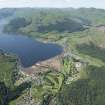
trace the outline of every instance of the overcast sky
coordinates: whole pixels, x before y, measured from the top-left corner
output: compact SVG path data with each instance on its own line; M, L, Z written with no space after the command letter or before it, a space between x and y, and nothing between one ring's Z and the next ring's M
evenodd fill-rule
M54 7L52 8L56 7L59 8L72 7L76 8L81 7L89 7L104 8L105 10L105 0L0 0L0 8L11 7Z

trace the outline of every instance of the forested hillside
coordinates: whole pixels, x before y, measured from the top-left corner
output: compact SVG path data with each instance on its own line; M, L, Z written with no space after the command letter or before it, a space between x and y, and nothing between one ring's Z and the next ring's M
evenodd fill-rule
M31 89L32 93L32 99L34 99L36 103L32 104L33 105L105 105L105 10L102 9L88 8L72 9L74 8L60 9L37 9L27 8L23 9L15 9L14 15L9 18L11 19L4 29L4 32L9 34L14 33L28 36L37 39L37 38L47 42L52 42L60 44L64 49L64 54L65 52L66 57L62 58L61 57L62 69L56 72L49 68L48 72L39 75L38 79L41 81L39 84L34 84L36 83L35 79L32 83ZM7 81L2 74L2 69L1 69L0 74L1 76L0 77L3 82L7 87L9 82L7 82ZM12 65L7 62L5 67L5 63L0 63L1 68L3 68L3 72L9 68L7 64ZM13 101L12 99L10 105L16 105L17 101L19 103L21 99L16 97ZM75 62L80 63L81 63L83 67L82 67L78 72L76 67L75 66ZM12 88L14 87L13 82L10 77L9 75L9 78ZM18 96L21 97L21 94ZM10 71L12 70L14 69L10 69Z
M16 60L14 57L7 56L2 53L2 51L0 51L0 105L7 105L9 103L10 99L9 100L10 96L11 98L12 92L15 88L14 84L16 79L16 76L18 72L18 69L15 67L17 67Z
M1 50L0 51L0 105L16 105L16 103L10 104L12 101L16 99L20 96L21 96L22 92L28 87L30 86L30 83L25 82L25 83L18 85L16 85L16 82L19 78L19 66L17 57L10 55L9 55L5 53Z
M92 8L88 9L83 8L79 9L71 9L73 8L65 9L31 9L25 8L27 9L16 9L15 11L14 18L12 18L10 22L6 26L4 31L10 33L10 32L26 34L29 36L34 36L34 37L46 34L47 33L68 33L72 32L81 31L89 27L87 26L100 25L105 23L105 12L104 10Z

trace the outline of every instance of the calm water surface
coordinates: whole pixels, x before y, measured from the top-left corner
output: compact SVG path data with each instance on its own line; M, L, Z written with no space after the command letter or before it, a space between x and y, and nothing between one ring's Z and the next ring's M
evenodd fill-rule
M46 44L32 39L24 36L14 35L9 35L3 34L1 35L0 36L0 49L2 49L6 52L15 54L20 58L22 65L22 66L27 67L31 66L37 62L40 61L48 59L57 55L61 53L62 52L62 48L58 45L49 43Z
M36 63L37 62L44 60L46 60L60 54L62 52L62 48L58 45L49 43L46 44L38 41L36 40L34 40L28 37L20 35L13 35L15 34L11 35L13 34L9 35L2 32L3 28L7 22L5 19L4 20L0 20L0 49L4 50L5 52L17 55L20 59L21 63L23 67L29 67Z

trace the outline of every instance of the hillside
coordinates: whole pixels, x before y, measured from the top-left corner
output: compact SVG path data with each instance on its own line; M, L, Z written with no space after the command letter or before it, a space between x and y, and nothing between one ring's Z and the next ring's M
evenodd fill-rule
M32 85L31 84L32 99L37 103L31 104L34 105L88 105L105 105L105 100L104 102L105 94L105 40L105 10L92 8L85 8L75 9L71 8L65 9L30 9L26 8L24 9L16 9L14 14L11 18L10 22L5 26L4 32L11 34L11 33L25 35L33 38L34 39L40 39L41 41L58 43L59 44L64 48L64 55L66 56L61 57L61 61L62 67L59 71L55 71L51 68L48 68L49 70L43 74L39 73L38 76L38 80L31 79ZM22 94L19 97L13 100L12 100L10 105L15 105L17 101L18 102L23 102L22 98ZM80 63L82 66L79 71L76 67L75 63Z
M86 28L86 26L95 25L100 25L105 23L105 18L104 20L105 14L104 16L105 12L104 10L94 9L95 8L87 9L83 8L79 9L29 9L25 8L27 9L19 9L15 10L14 18L9 22L5 29L6 32L12 32L26 34L30 36L40 36L36 34L40 34L42 35L50 32L57 33L62 33L69 32L67 33L78 31L80 31Z
M16 65L16 58L14 57L12 57L8 55L8 56L3 54L1 50L0 52L0 91L1 89L0 94L0 105L5 105L3 104L7 105L7 104L10 100L10 98L14 89L15 89L14 83L15 83L17 72L18 74L18 69L16 67L17 63ZM8 102L5 101L6 99L7 101Z

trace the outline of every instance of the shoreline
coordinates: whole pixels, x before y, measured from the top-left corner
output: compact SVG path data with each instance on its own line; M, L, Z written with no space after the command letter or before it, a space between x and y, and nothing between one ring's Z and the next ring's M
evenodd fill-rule
M20 69L18 70L26 74L29 73L33 74L33 72L39 72L38 69L43 68L48 69L49 68L53 68L56 70L59 68L60 68L60 65L61 67L59 60L60 62L60 59L64 52L63 52L60 54L45 60L40 61L36 63L29 67L25 67L21 66L23 65L21 62L20 58L15 54L6 52L2 49L0 49L0 53L5 56L12 57L16 58L17 67ZM59 67L57 69L57 67L54 68L54 66L57 65L57 62ZM42 72L45 70L41 71Z

